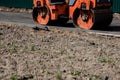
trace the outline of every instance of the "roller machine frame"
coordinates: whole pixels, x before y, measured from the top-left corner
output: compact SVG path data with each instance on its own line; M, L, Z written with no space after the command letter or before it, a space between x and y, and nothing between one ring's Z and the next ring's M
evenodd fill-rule
M33 17L34 21L35 21L42 25L46 25L52 21L57 21L59 25L60 24L63 24L67 22L67 21L71 19L72 20L74 25L83 29L91 29L96 28L94 29L103 28L107 28L107 26L111 23L113 18L112 13L111 7L112 5L112 0L33 0L34 7L33 12Z

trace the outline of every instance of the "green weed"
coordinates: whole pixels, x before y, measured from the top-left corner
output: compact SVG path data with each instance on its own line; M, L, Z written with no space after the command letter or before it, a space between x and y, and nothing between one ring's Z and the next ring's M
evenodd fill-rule
M35 51L35 45L32 45L31 50L31 51Z
M55 53L63 55L65 52L65 50L58 50L60 51L56 51Z
M48 55L48 52L43 52L43 55Z
M17 51L17 47L14 43L12 46L11 44L11 51L14 53L18 52Z
M81 72L79 71L71 71L71 75L76 76L80 76Z
M17 77L17 75L13 75L11 78L11 80L18 80Z
M111 58L100 57L99 59L98 57L98 61L102 63L112 63L113 61L113 59Z
M56 75L56 79L59 80L63 80L62 77L62 73L57 73Z

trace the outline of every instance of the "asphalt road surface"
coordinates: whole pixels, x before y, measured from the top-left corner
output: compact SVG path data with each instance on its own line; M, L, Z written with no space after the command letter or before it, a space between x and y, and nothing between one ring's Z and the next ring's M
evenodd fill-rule
M32 14L28 13L22 13L8 12L0 12L0 23L6 23L15 24L20 26L22 26L20 25L25 26L23 25L31 27L37 26L41 26L40 25L33 21L32 16ZM104 31L106 32L111 33L116 33L120 35L120 20L115 18L114 18L108 30ZM58 26L57 27L57 28L61 28L62 27L64 30L64 28L67 29L76 30L77 29L77 30L80 28L75 28L72 24L73 23L69 23L72 21L69 21L67 25L63 26ZM52 26L52 27L56 27L56 26Z

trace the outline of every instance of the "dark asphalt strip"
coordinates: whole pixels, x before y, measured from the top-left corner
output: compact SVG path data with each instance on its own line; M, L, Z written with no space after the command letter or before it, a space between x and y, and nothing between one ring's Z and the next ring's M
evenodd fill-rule
M41 26L35 22L34 22L32 18L32 14L28 13L23 13L9 12L0 12L0 24L8 24L21 26L36 27L36 26L39 27L43 27ZM75 28L71 22L72 21L67 22L69 23L64 26L49 26L47 27L53 28L57 28L66 30L75 31L85 31L91 33L100 34L105 35L109 34L108 35L112 34L110 35L118 35L116 36L120 35L120 20L115 18L114 18L111 24L112 25L110 25L108 30L83 30L79 28Z

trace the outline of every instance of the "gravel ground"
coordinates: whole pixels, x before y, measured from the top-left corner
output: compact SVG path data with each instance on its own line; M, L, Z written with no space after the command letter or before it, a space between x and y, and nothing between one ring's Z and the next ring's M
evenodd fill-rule
M118 37L100 35L87 33L87 31L68 31L60 29L52 29L49 31L37 30L30 28L26 27L22 27L11 25L0 25L0 80L120 80L120 38Z

